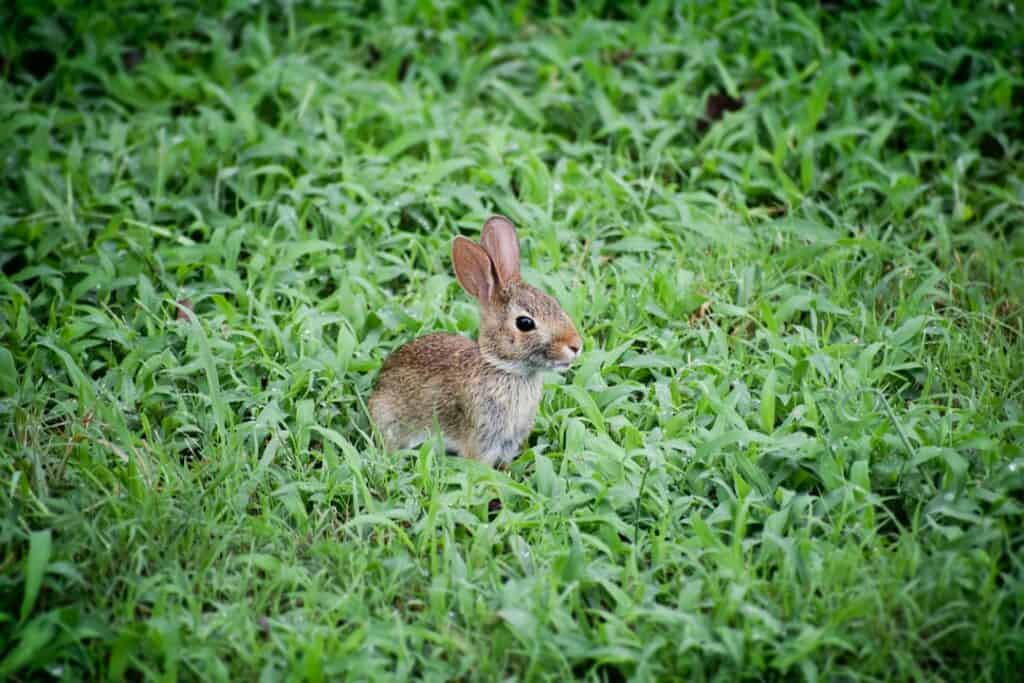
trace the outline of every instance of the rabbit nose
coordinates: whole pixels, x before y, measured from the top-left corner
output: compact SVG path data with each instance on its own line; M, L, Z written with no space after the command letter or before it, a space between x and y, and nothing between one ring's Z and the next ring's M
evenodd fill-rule
M573 356L574 357L579 355L581 349L582 341L578 334L574 334L573 336L569 338L566 342L566 348L570 350Z

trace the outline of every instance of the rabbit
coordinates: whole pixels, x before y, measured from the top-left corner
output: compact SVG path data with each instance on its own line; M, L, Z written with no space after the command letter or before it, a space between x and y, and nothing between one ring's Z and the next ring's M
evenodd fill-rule
M452 260L457 281L480 305L479 342L456 334L434 333L416 339L395 350L384 362L368 404L370 415L381 434L388 450L411 448L423 443L439 426L447 451L503 469L518 456L520 447L532 429L542 394L542 370L566 371L581 353L582 341L573 322L554 298L524 282L520 276L520 249L516 229L509 219L495 214L483 224L480 244L459 235L452 241Z

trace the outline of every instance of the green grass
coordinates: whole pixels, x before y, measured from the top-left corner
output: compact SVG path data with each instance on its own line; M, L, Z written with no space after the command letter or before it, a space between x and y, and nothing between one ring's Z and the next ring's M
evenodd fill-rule
M144 9L21 2L0 12L0 516L0 677L28 678L569 680L1013 680L1024 661L1024 23L1013 3L887 2L863 8L723 1L631 9L597 1L587 12L551 3L361 9L354 3L228 3L199 17L179 3ZM483 218L498 210L520 225L528 280L558 296L584 333L584 357L567 378L551 377L529 447L505 474L423 449L387 455L370 438L365 405L377 368L391 349L430 330L476 331L476 308L452 279L448 247L453 234L477 235ZM706 120L708 99L736 110Z

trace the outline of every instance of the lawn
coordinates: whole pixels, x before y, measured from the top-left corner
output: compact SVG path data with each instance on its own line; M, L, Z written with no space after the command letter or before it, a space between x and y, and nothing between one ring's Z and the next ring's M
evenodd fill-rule
M653 3L640 10L616 3L379 3L335 2L163 4L10 2L0 12L0 679L319 680L1013 680L1024 664L1024 26L1020 5L1004 2ZM365 405L381 362L396 347L431 330L476 334L477 307L452 278L450 244L456 233L477 239L483 219L499 211L519 225L526 280L558 297L583 334L583 355L568 375L550 375L529 446L505 473L443 454L433 441L413 451L386 453L372 435Z

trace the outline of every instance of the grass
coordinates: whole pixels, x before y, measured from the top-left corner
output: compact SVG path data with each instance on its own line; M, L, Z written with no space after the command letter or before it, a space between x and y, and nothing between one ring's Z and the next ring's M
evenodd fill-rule
M15 3L0 16L0 264L0 678L244 680L426 679L443 680L1010 680L1024 663L1024 29L1013 3L885 2L863 6L737 2L571 7L559 1L502 5L310 3L223 3L200 14L182 4ZM370 439L365 404L376 370L389 350L429 330L476 331L476 309L451 276L448 247L453 234L474 235L492 210L510 215L522 229L526 279L558 296L585 335L583 359L565 379L552 375L529 447L506 475L425 448L388 455Z

